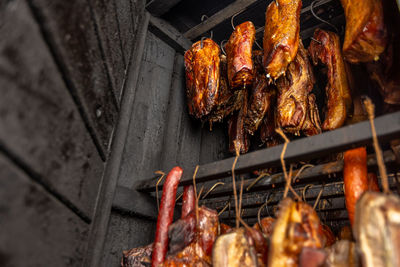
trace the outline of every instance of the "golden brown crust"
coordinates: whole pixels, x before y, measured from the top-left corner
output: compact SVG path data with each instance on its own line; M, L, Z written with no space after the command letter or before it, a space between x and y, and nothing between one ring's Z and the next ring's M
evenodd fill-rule
M270 241L269 262L268 267L292 267L297 266L299 256L303 248L322 248L322 238L319 230L320 222L318 216L311 206L303 202L295 202L289 198L287 198L281 201L277 218Z
M186 76L186 91L189 113L196 118L199 119L209 114L214 107L217 99L220 79L220 48L212 39L206 39L205 40L194 43L190 49L186 51L184 56L185 60Z
M365 0L361 1L341 0L342 6L343 6L346 18L346 28L345 37L343 45L343 53L346 60L352 63L366 62L376 60L378 59L380 54L384 51L387 41L387 31L384 22L383 9L381 0Z
M276 84L278 89L277 114L277 124L287 132L298 134L303 128L308 111L308 97L313 87L315 81L311 65L308 59L307 52L301 43L297 54L294 60L290 63L284 76L283 76L278 79Z
M332 32L319 29L316 29L313 36L314 40L312 40L308 50L315 66L320 62L328 67L328 74L327 72L328 82L326 87L327 103L327 107L325 115L325 119L322 125L322 130L332 130L341 127L344 123L351 106L351 96L348 84L347 76L340 48L340 41L338 35Z
M278 0L271 2L266 11L265 19L266 21L265 26L263 43L264 53L264 59L263 63L267 74L268 74L275 80L283 74L291 61L295 58L298 48L299 42L300 20L300 13L302 5L302 0Z
M235 29L225 47L228 63L228 72L227 70L229 85L233 88L242 88L246 86L251 86L253 79L253 72L252 49L255 39L255 28L252 22L248 21L235 27Z

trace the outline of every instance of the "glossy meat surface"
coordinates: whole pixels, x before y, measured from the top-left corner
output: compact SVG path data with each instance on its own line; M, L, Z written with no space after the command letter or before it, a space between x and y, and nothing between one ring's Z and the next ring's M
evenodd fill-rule
M186 51L184 56L186 73L186 91L189 114L198 119L200 119L209 114L215 106L218 95L220 78L220 48L212 39L206 39L205 40L194 43L190 49Z
M380 54L384 51L387 41L387 32L384 21L382 2L381 0L364 0L360 1L344 0L340 0L344 9L346 20L346 28L345 37L343 45L343 53L346 60L352 63L367 62L379 59Z
M231 90L228 84L227 77L227 61L225 56L221 54L220 67L220 81L219 86L218 95L215 102L215 106L207 117L211 127L213 122L219 122L235 111L240 109L243 99L243 90Z
M258 230L261 230L263 234L267 237L268 237L272 234L273 228L275 222L275 218L271 217L266 217L262 219L261 219L260 223L261 224L257 223L252 227Z
M275 94L275 90L272 85L268 85L267 78L263 75L257 75L253 84L249 97L248 109L246 117L244 122L245 124L245 128L249 134L253 135L260 125L265 115L271 107L272 98L276 97Z
M302 128L303 132L306 136L311 136L319 134L322 132L321 128L320 124L321 125L318 108L316 104L316 99L314 94L309 94L308 97L308 106L305 121Z
M264 54L264 60L263 62L266 73L275 80L282 75L283 75L290 62L295 58L299 46L300 14L302 4L302 0L277 0L271 2L267 8L265 16L265 26L263 42Z
M123 257L121 261L121 266L124 267L146 267L150 265L151 263L151 256L153 248L153 244L149 244L149 245L142 247L134 248L127 251L123 251Z
M239 151L242 155L248 151L250 144L249 136L246 130L245 131L245 126L244 122L246 117L247 111L247 91L243 91L244 96L241 108L239 112L234 112L230 118L228 122L229 147L229 151L234 154L236 153L235 146L235 139L239 146Z
M255 28L252 22L248 21L235 27L235 29L229 39L225 47L228 63L228 67L227 71L229 84L232 88L237 88L241 89L245 86L251 86L253 79L253 70L252 49L255 39Z
M244 229L240 228L232 232L219 236L215 243L213 250L213 255L212 259L213 267L252 267L257 266L257 257L256 252L254 246L250 245L248 238Z
M164 262L162 266L208 266L211 262L211 257L213 245L218 235L219 223L217 212L203 206L198 209L199 214L198 225L198 229L191 227L185 226L185 222L191 225L190 221L195 222L195 210L187 216L188 219L183 220L175 229L171 234L177 235L175 237L171 236L170 248L179 246L178 242L188 242L192 239L190 244L185 246L182 250L176 252L176 249L170 254ZM189 235L193 235L193 238L190 238ZM194 234L189 231L195 231Z
M298 50L298 54L292 63L288 67L285 76L278 79L276 84L278 89L277 112L277 124L287 132L297 134L302 130L308 113L308 104L309 100L308 97L312 89L315 82L313 72L309 61L307 52L301 44Z
M372 192L366 192L361 197L356 206L356 211L355 222L353 228L356 241L361 256L362 266L366 267L389 266L400 266L400 200L398 196L391 194L387 194Z
M328 81L325 89L327 98L325 117L322 127L323 130L333 130L341 127L344 123L351 107L351 96L348 84L347 76L341 52L339 36L332 32L316 29L314 33L314 40L312 40L308 49L314 65L317 65L319 62L327 67L327 77Z
M336 238L332 231L329 227L330 226L324 225L326 224L321 224L319 230L323 239L323 246L326 247L333 245L336 241Z
M270 242L269 259L268 267L287 267L298 266L299 256L303 248L322 248L322 238L319 231L320 222L318 216L311 206L303 202L295 202L289 198L285 198L279 205L278 216L273 231Z
M280 144L280 140L281 140L278 134L276 133L275 129L277 128L276 115L276 104L277 100L276 97L277 93L275 93L275 97L272 99L271 106L261 123L260 130L260 138L262 143L266 145L266 147L272 147L277 145Z

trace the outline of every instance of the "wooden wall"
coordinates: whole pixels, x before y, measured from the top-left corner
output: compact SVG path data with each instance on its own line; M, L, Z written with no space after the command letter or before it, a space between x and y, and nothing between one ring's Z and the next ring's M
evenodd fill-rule
M0 223L1 227L0 244L0 266L90 266L83 263L91 261L91 240L96 240L95 222L104 197L102 193L111 178L104 173L109 164L113 139L116 134L124 91L132 91L133 87L128 88L127 81L132 54L139 39L137 34L140 23L144 16L144 0L91 0L85 1L14 0L0 2L0 112Z

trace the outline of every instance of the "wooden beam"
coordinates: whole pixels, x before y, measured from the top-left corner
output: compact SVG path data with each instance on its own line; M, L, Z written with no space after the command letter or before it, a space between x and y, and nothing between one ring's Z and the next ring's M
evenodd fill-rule
M192 42L184 36L176 29L166 21L155 17L150 15L149 28L150 32L151 32L164 41L172 47L178 52L182 53L187 50L191 48Z
M183 34L185 37L191 40L195 39L216 26L222 22L230 18L234 15L246 9L251 5L257 2L257 0L236 0L235 2L223 9L218 12L206 20L192 28Z
M364 145L371 144L372 140L372 136L369 121L364 121L359 123L347 126L317 135L292 141L288 144L285 156L286 164L312 159ZM280 166L280 156L283 145L273 147L259 150L242 155L237 162L235 170L235 174L244 174L256 170ZM231 176L231 170L234 159L233 157L201 165L198 170L196 180L199 183L227 177ZM374 120L380 142L387 142L398 137L400 133L400 111L394 113L388 114L378 117ZM137 184L137 189L145 192L154 191L157 180L157 178L145 180ZM192 184L192 178L193 170L185 170L181 181L181 185Z
M152 0L146 5L146 9L154 16L160 17L161 16L165 14L173 7L180 2L182 1L180 0Z
M129 67L121 104L120 114L113 139L110 156L106 164L105 171L103 175L103 182L100 189L99 197L89 237L86 257L82 266L88 266L95 267L104 266L101 262L103 253L103 248L107 232L113 200L119 174L122 157L126 141L135 93L138 83L137 83L141 66L149 20L149 14L145 12L141 19L135 39Z

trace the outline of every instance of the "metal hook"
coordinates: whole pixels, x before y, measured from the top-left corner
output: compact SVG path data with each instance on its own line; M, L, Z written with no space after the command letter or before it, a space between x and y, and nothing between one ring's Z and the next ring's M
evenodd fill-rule
M220 47L224 55L226 55L226 53L224 47L227 41L226 39L224 40L222 40L220 44Z
M317 15L316 14L314 11L314 5L320 1L321 0L315 0L311 3L310 8L310 10L313 16L318 20L332 27L336 32L337 33L339 34L339 31L336 26L329 22L323 19Z
M258 223L261 229L261 212L264 207L266 207L267 213L270 218L269 208L268 210L268 204L269 204L271 200L270 198L271 192L269 192L266 198L266 199L265 203L262 204L258 211L257 215Z
M264 50L263 49L257 41L256 39L255 42L255 43L260 50Z
M306 185L303 189L302 194L303 202L306 202L306 191L314 185L311 184Z
M203 21L208 19L208 16L204 14L201 16L201 22L203 22Z
M241 10L235 14L231 17L231 25L233 29L234 30L235 30L234 19L236 16L244 11L244 10L245 9Z
M205 199L209 193L215 189L218 185L223 185L226 183L222 182L218 182L216 183L207 191L205 195L203 195L202 199Z
M266 177L270 177L270 174L267 173L263 173L259 175L246 189L246 191L248 191L259 181L263 178Z
M208 38L203 36L200 41L201 47L202 50L203 46L203 41ZM210 35L209 39L212 39L213 37L213 31L210 31L211 34Z
M322 42L318 40L314 39L316 38L311 37L311 41L312 40L322 45Z
M324 190L325 184L323 184L321 189L313 206L314 211L321 197Z
M228 200L226 205L224 207L218 214L219 217L229 206L230 208L230 201Z

